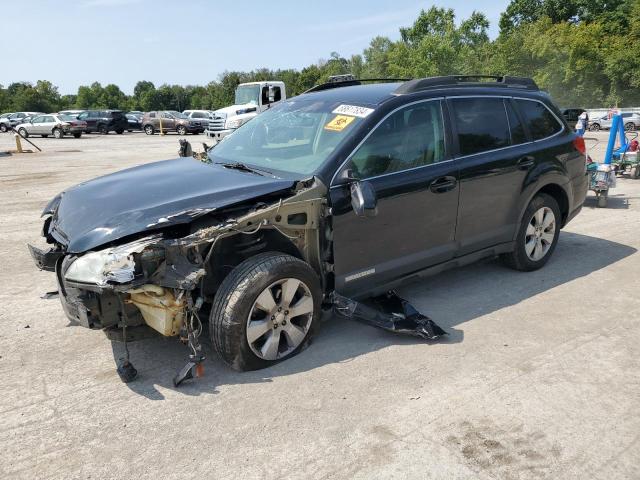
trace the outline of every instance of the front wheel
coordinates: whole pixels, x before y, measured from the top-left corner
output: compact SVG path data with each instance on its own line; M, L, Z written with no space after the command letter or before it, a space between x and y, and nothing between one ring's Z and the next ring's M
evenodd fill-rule
M145 134L149 135L153 135L154 133L154 129L152 125L148 125L144 127Z
M0 123L0 132L5 133L8 131L8 128L6 124L2 123Z
M18 131L19 135L24 138L28 138L29 136L29 134L25 128L20 128Z
M54 137L54 138L59 139L63 138L64 134L62 130L59 128L54 128L52 132Z
M627 131L634 131L635 129L635 124L631 122L629 122L624 125L624 129Z
M321 313L321 301L322 295L318 276L308 264L292 256L276 252L270 252L257 255L246 260L232 270L222 283L215 296L209 322L212 343L222 360L236 370L254 370L268 367L294 355L304 348L311 336L313 327L318 323Z
M124 133L124 129L119 129L115 131L116 133L116 134L120 135Z
M541 193L532 199L524 214L516 240L514 251L504 255L505 263L511 268L522 271L531 271L536 270L544 266L551 256L557 244L560 228L561 216L557 201L549 195Z
M81 132L76 132L78 133L73 133L73 137L76 138L81 138L82 134Z
M101 134L106 135L109 133L109 129L107 125L102 125L98 127L98 130Z
M592 124L589 128L590 131L599 131L600 129L600 125L598 124Z
M176 130L179 135L183 136L187 134L187 131L185 126L181 125L179 125Z

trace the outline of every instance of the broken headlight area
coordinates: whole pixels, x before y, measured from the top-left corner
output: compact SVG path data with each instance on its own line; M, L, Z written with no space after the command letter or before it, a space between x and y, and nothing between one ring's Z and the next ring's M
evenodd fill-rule
M140 254L153 243L157 242L158 238L147 238L138 241L99 251L89 252L75 258L67 264L64 273L64 277L67 281L105 286L112 284L125 284L133 281L136 277L136 273L142 273L142 262L137 268L135 254ZM146 256L141 258L154 258L159 260L163 254L156 250L153 254L145 252Z

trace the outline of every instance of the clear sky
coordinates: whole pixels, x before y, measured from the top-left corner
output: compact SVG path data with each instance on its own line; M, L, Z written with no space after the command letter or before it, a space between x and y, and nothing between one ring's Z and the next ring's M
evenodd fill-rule
M508 0L469 2L446 0L431 2L411 0L273 0L269 1L243 0L210 1L202 0L71 0L67 1L23 0L11 2L14 8L4 4L0 18L0 31L4 40L0 81L5 86L12 82L45 79L53 82L63 94L76 93L78 86L98 81L103 84L114 83L130 95L137 80L149 80L157 84L207 84L225 70L249 70L257 68L301 68L329 56L333 50L346 57L361 52L376 34L399 39L399 27L411 25L421 9L427 9L432 5L454 8L458 19L469 16L474 9L483 12L491 22L490 36L497 36L499 14L506 8Z

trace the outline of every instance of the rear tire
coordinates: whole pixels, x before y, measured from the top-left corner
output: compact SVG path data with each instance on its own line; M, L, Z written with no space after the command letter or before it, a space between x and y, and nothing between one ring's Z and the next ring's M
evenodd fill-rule
M600 129L600 125L598 124L594 124L589 127L590 131L599 131Z
M8 131L8 127L3 123L1 123L0 126L0 132L5 133Z
M61 129L57 128L54 128L52 132L54 138L59 139L63 138L64 134L64 133Z
M503 256L503 261L511 268L521 271L531 271L536 270L544 266L552 255L557 245L561 222L561 214L557 201L549 195L540 193L532 199L523 216L516 240L515 250Z
M144 127L145 134L149 135L153 135L154 133L154 129L152 125L148 125Z
M177 133L182 136L185 136L187 133L186 127L179 125L176 130Z
M124 129L119 129L115 131L116 133L116 134L120 135L124 133Z
M28 138L29 137L29 133L24 128L20 128L18 131L19 135L24 138Z
M626 123L624 126L625 131L634 131L635 129L635 124L631 122Z
M74 133L73 136L75 138L81 138L82 134L83 133Z
M265 368L295 355L307 345L320 318L322 294L318 276L308 264L292 256L275 251L256 255L246 260L232 270L222 283L215 296L209 321L212 344L223 361L236 370L244 371ZM293 309L305 313L295 315ZM285 293L290 284L290 294Z
M104 135L107 135L109 132L108 126L104 125L100 125L98 128L98 132Z

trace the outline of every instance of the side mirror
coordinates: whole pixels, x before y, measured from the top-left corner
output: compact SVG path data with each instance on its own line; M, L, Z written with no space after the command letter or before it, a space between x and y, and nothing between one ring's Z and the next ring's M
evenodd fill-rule
M372 217L377 215L377 200L376 193L372 185L366 181L355 181L350 184L351 202L353 210L357 216Z
M269 103L273 103L275 100L275 90L273 86L271 84L268 88L268 97Z

